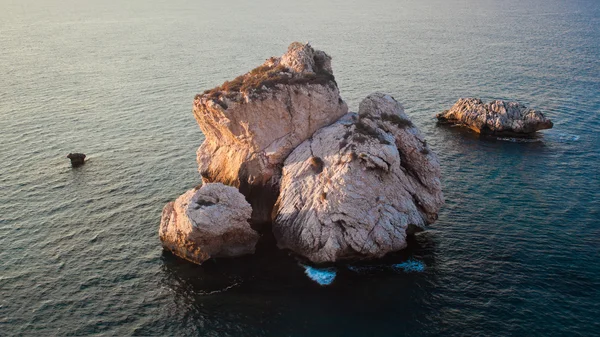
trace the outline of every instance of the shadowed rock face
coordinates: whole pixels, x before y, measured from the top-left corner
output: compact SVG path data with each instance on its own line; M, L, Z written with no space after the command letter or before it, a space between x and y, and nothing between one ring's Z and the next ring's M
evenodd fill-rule
M540 112L526 107L516 102L506 102L498 100L485 104L480 100L475 98L460 98L452 107L452 108L441 113L436 116L440 122L447 123L464 125L479 133L501 136L526 136L543 129L549 129L553 127L553 123Z
M273 205L277 197L282 164L285 159L294 148L307 139L317 130L334 122L349 111L346 104L340 97L337 85L332 74L331 59L328 55L305 44L293 43L282 57L269 59L261 66L250 72L196 97L194 101L194 115L205 137L205 141L197 151L197 159L203 182L219 182L239 188L253 207L252 222L258 228L261 223L269 222Z
M406 247L406 234L424 227L437 219L437 212L444 202L440 180L440 166L436 155L429 149L423 136L406 115L401 106L390 96L377 93L368 96L360 105L359 114L348 114L334 124L321 129L295 149L285 161L280 193L274 212L273 232L280 247L289 249L317 263L353 258L375 258Z
M258 233L251 229L249 222L252 210L250 205L236 188L217 183L215 184L205 184L201 188L189 190L173 202L168 203L163 210L159 232L159 235L164 247L178 256L195 263L201 263L210 258L221 257L232 257L254 253L255 247L259 237Z

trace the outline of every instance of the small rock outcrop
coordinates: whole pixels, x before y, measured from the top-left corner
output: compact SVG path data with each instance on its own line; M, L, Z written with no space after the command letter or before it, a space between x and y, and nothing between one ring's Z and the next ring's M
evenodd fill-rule
M271 212L279 190L278 186L283 162L293 149L311 136L316 130L333 123L348 111L347 105L341 98L331 68L331 59L326 53L313 49L310 45L295 42L290 45L286 54L281 57L273 57L257 68L219 87L206 91L194 99L193 113L206 139L197 151L197 159L203 182L218 182L237 187L251 204L253 209L252 221L254 225L270 221Z
M317 263L330 262L352 258L375 258L406 247L406 233L416 232L437 219L437 213L444 202L440 179L440 167L437 157L429 148L423 136L406 115L399 103L389 95L376 93L369 96L360 103L359 114L348 114L332 125L321 129L295 149L285 160L280 193L274 211L273 232L280 248L287 248Z
M217 183L205 185L188 191L173 202L168 203L163 209L159 233L163 246L178 256L195 263L201 263L210 258L221 257L232 257L254 253L255 246L259 238L258 233L253 230L248 222L251 216L252 208L236 188Z
M553 123L540 112L529 108L516 102L506 102L498 100L485 104L479 99L473 98L461 98L450 109L436 115L440 123L447 123L464 125L479 133L500 136L526 136L544 129L549 129L553 127Z
M86 155L82 153L69 153L67 156L68 159L70 159L72 167L78 167L86 163L85 162Z

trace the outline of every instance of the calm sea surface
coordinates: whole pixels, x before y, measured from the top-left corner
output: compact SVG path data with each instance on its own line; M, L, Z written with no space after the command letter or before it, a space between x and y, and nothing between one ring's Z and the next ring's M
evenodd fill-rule
M0 335L88 335L313 336L419 336L598 335L600 326L600 2L596 0L280 1L102 0L0 0ZM265 244L254 257L212 261L198 267L163 253L157 233L162 206L199 182L194 152L204 139L190 112L194 95L251 69L273 55L281 55L292 40L307 41L332 55L335 74L343 96L353 111L369 92L384 91L401 101L440 158L447 203L431 230L416 237L405 251L354 271L341 267L332 286L323 287L308 279L294 258ZM437 126L432 116L466 96L516 100L543 111L556 122L554 127L528 142L479 137L465 130ZM408 259L424 262L424 272L391 272L387 264ZM70 152L85 152L90 160L85 166L72 170L65 156Z

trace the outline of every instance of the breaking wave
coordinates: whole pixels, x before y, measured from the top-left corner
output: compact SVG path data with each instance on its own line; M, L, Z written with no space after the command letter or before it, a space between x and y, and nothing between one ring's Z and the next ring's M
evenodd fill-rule
M305 270L305 274L311 279L321 285L330 285L334 280L337 274L335 268L317 268L310 266L302 265Z

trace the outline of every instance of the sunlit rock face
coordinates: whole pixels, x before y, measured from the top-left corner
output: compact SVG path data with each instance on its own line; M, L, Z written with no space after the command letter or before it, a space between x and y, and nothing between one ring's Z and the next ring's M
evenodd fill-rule
M375 258L406 247L406 234L423 228L437 219L437 213L444 202L440 180L440 167L437 157L429 148L422 134L413 124L398 103L389 95L376 93L368 96L360 105L359 114L348 114L332 125L322 128L296 148L284 162L280 194L274 210L273 232L280 248L290 249L316 263L328 262L354 258Z
M283 57L272 57L256 69L195 97L193 113L206 139L197 152L197 159L204 186L187 192L164 208L159 232L164 247L184 258L199 263L213 257L231 257L252 253L259 236L256 231L272 230L279 248L291 250L316 264L349 259L377 258L405 247L407 234L419 231L436 220L444 199L441 188L439 162L422 135L395 99L388 95L377 93L370 95L361 102L358 113L348 113L347 105L341 98L332 72L331 59L325 52L315 50L308 44L292 43ZM320 277L325 274L310 269L308 274ZM325 281L332 282L335 274L328 273Z
M272 208L279 191L279 181L284 160L294 148L307 139L317 130L334 122L349 111L346 104L341 98L331 70L331 58L325 53L314 49L308 44L292 43L282 57L268 59L263 65L231 81L197 96L194 101L194 115L205 137L205 141L197 151L197 159L203 182L219 182L239 188L253 207L252 220L254 227L260 228L260 224L270 221Z
M195 263L201 263L211 258L222 257L233 257L253 253L259 236L250 226L249 221L252 210L250 205L236 188L217 183L205 185L188 191L174 201L166 205L163 210L159 231L159 235L164 247L178 256Z
M553 127L553 123L540 112L529 108L516 102L506 102L498 100L485 104L479 99L473 98L461 98L450 109L441 113L436 116L441 123L447 123L464 125L479 133L501 136L526 136L544 129L549 129Z

